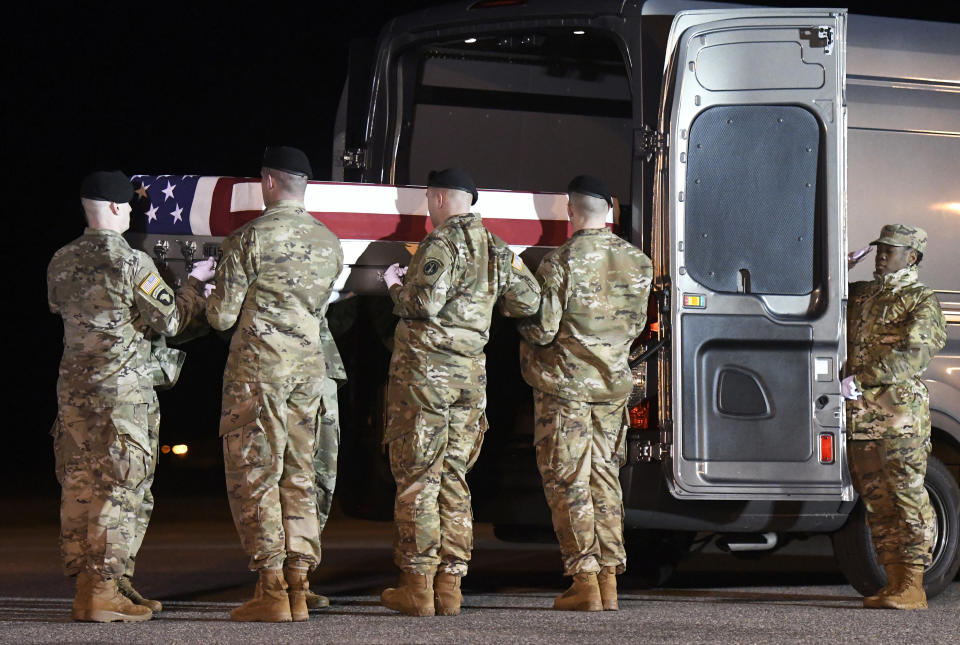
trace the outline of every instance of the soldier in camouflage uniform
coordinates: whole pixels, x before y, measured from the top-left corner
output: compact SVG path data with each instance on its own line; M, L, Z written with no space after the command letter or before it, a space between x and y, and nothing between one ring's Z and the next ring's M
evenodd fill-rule
M934 516L924 484L927 461L931 448L930 435L929 394L920 378L933 357L946 343L945 321L935 293L918 281L918 264L926 247L927 235L922 229L899 224L884 226L878 239L870 243L877 247L874 281L850 284L847 317L847 362L841 387L846 400L849 463L855 487L866 505L868 522L879 561L887 573L888 583L875 595L864 599L864 607L922 609L927 607L922 582L923 568L931 563ZM851 254L852 264L864 255Z
M264 153L261 186L266 207L262 215L233 232L222 244L223 254L207 309L207 319L215 329L226 330L236 325L225 370L220 430L223 443L228 498L235 524L258 580L255 598L230 612L232 620L276 622L307 619L307 573L320 562L320 547L314 462L326 371L320 331L334 282L344 266L340 240L305 209L303 199L311 169L305 155L295 148L273 147Z
M321 344L325 362L325 375L321 394L323 411L320 420L320 426L314 458L318 515L318 535L321 535L330 513L336 483L340 428L337 391L346 381L346 372L334 338L330 331L326 316L321 320L320 332ZM307 609L321 609L329 606L329 599L324 596L308 590L306 594Z
M57 388L59 411L53 434L58 479L62 487L60 544L66 575L77 576L77 593L73 607L73 619L102 622L146 620L162 608L159 602L142 598L132 587L135 557L142 542L154 503L150 492L157 456L159 410L154 388L155 359L152 354L151 336L177 334L203 307L204 282L213 276L213 260L197 263L186 286L176 292L161 279L154 263L145 253L132 249L121 235L128 227L133 188L121 172L96 172L84 179L81 190L88 226L81 237L57 251L47 268L49 310L62 316L64 323L64 347Z
M563 559L565 575L573 576L573 585L553 602L556 610L617 610L616 575L625 571L622 496L618 475L625 458L626 399L633 386L628 361L629 347L644 328L652 273L652 262L642 252L610 231L604 222L612 201L609 191L601 180L584 174L570 181L568 211L573 231L572 238L543 258L536 274L543 290L539 314L521 322L519 329L526 343L521 344L521 363L524 379L534 388L536 456Z
M534 314L539 304L539 290L532 274L504 242L486 230L479 215L468 211L478 198L472 179L463 170L449 169L430 173L427 192L428 209L434 229L419 246L405 275L398 265L391 266L384 276L399 316L389 373L387 425L383 442L388 444L392 472L396 481L394 558L401 571L399 587L386 590L381 597L386 606L413 616L452 615L460 612L460 579L466 574L473 543L471 498L465 477L478 457L486 428L485 349L493 310L497 304L503 314L516 317Z

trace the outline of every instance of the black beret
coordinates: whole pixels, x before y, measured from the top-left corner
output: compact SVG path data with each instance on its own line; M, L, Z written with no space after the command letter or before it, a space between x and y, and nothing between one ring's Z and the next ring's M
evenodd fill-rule
M282 171L287 173L305 176L309 179L312 177L312 169L307 155L302 151L296 148L287 146L270 146L265 149L263 157L262 166Z
M81 198L119 203L127 203L133 199L134 191L129 178L120 171L96 171L89 174L81 181Z
M472 179L468 173L464 170L456 168L450 168L438 171L431 171L428 176L427 186L431 187L457 189L472 194L472 199L471 205L477 204L478 196L478 192Z
M611 193L606 184L600 179L594 176L588 175L579 175L570 181L567 190L568 193L578 193L602 199L607 202L609 206L613 205Z

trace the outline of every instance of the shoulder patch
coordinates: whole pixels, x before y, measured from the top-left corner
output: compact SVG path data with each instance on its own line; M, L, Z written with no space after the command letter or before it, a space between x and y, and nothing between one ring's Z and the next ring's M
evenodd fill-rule
M440 262L434 259L430 259L424 264L423 271L424 275L428 276L432 276L438 272L442 266Z
M169 290L165 288L158 289L153 295L155 299L162 305L167 306L173 304L174 300L173 294Z
M522 258L517 254L513 253L511 264L512 268L518 271L522 271L524 266Z
M142 291L148 295L153 295L153 293L156 288L161 282L160 278L155 274L151 272L140 284L139 287Z

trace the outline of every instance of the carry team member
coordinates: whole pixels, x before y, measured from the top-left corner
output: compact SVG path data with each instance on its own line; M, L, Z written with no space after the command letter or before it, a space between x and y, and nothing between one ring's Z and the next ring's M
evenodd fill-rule
M129 227L133 189L129 179L119 171L90 173L81 184L81 201L88 225L82 236L55 252L47 271L49 309L63 317L64 345L57 386L58 416L54 431L57 476L62 488L60 547L66 575L78 577L72 612L73 620L102 622L147 620L163 608L160 602L143 598L132 586L136 555L143 540L154 503L150 491L158 454L159 408L154 388L155 360L151 352L151 336L177 334L204 308L204 283L213 276L213 259L197 262L184 287L175 291L160 278L159 271L146 253L132 249L122 235Z
M520 322L519 331L526 342L521 344L521 364L524 380L534 388L536 456L563 559L565 575L574 577L572 586L554 601L554 609L592 611L618 609L616 576L625 570L622 495L618 475L626 454L626 399L634 384L628 361L630 346L645 326L652 271L650 258L606 228L606 216L612 206L611 192L599 178L581 174L568 184L568 213L574 232L569 240L543 258L536 275L543 291L538 315Z
M384 440L388 444L391 469L396 482L394 559L401 571L399 585L382 592L383 605L412 616L458 615L461 603L460 581L467 571L473 544L471 497L465 476L477 459L486 429L486 380L484 347L487 343L494 305L505 315L517 317L535 314L539 305L539 290L535 280L520 258L484 227L480 215L469 211L478 196L473 180L461 169L449 169L430 173L426 192L428 212L434 229L420 244L406 272L395 263L383 275L400 320L395 332L388 387L388 417Z
M270 147L264 153L260 180L265 208L261 215L233 232L224 242L215 288L208 300L207 317L214 329L225 330L236 325L225 370L220 431L223 442L228 497L235 524L258 580L254 598L231 612L231 620L276 622L307 620L307 573L319 563L320 551L314 459L326 372L320 332L332 287L344 264L339 239L307 211L303 201L311 170L306 154L296 148Z

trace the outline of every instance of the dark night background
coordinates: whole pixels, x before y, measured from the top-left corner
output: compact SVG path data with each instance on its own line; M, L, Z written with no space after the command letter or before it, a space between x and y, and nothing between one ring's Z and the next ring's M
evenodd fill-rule
M329 178L334 115L345 75L349 38L374 36L391 17L440 2L379 0L338 2L60 3L18 3L4 8L4 75L5 233L1 257L5 284L3 438L0 460L0 499L58 499L49 429L56 413L55 382L61 347L61 320L47 312L45 270L52 252L81 233L83 226L78 194L80 180L90 170L119 168L130 174L179 173L256 176L265 143L297 145L311 156L317 179ZM162 505L164 495L221 496L224 489L216 439L221 373L227 346L212 336L186 345L189 356L178 387L161 395L161 443L187 443L196 448L185 458L161 455L154 491ZM943 10L934 3L899 3L890 11L881 3L853 3L860 12L935 20L958 20L957 8ZM841 5L850 3L773 2L777 5Z

